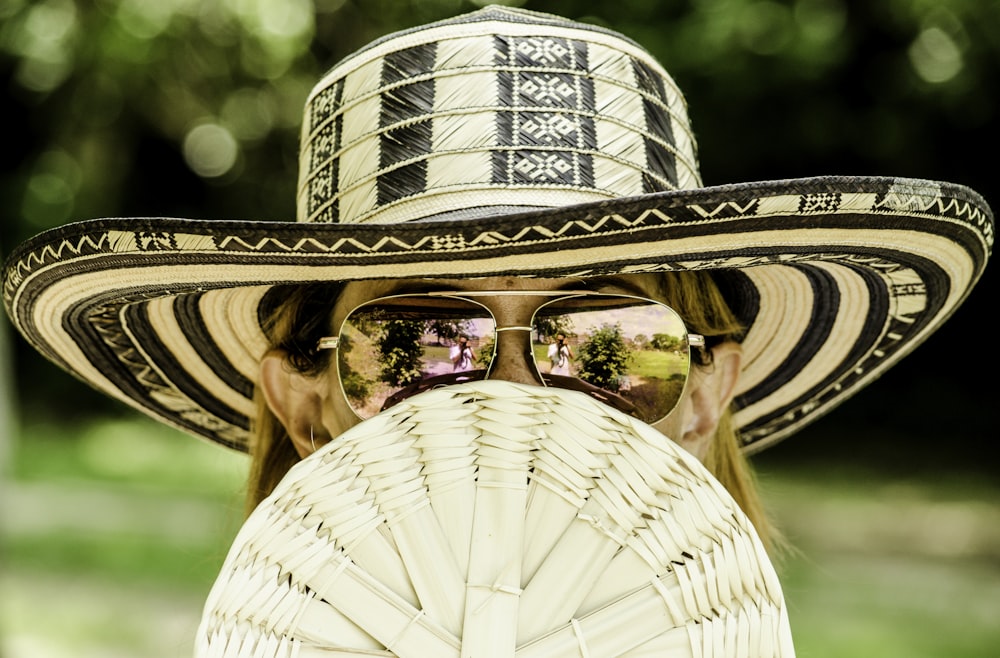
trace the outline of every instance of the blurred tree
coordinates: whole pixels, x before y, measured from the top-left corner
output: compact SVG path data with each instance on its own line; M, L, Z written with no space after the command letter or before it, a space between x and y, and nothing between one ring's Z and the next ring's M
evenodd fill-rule
M297 0L241 2L214 0L7 0L0 4L0 71L6 86L4 148L0 157L0 188L6 215L0 226L0 244L8 248L41 230L88 217L154 215L206 218L293 219L301 106L314 83L335 61L385 32L470 11L485 3L466 0ZM903 175L961 182L989 195L995 187L989 159L998 144L996 121L1000 72L1000 2L976 0L623 0L608 4L584 0L529 0L508 3L612 27L639 41L663 62L687 97L699 146L705 183L716 184L830 173ZM24 407L76 404L78 413L119 408L46 365L17 338L17 375ZM982 313L994 289L991 269L965 306L918 354L953 353ZM993 398L995 384L967 385L948 392L954 412ZM911 356L890 372L894 386L915 386L936 375ZM955 379L973 381L973 364L949 364ZM916 423L915 431L931 433L933 424ZM973 421L974 432L986 432L985 421ZM874 405L885 399L863 395Z
M465 320L445 319L427 320L426 332L432 333L436 336L438 345L451 344L458 336L463 334L474 338L478 338L475 334L475 326L471 321Z
M534 318L533 327L535 333L539 340L549 341L559 333L569 336L574 335L572 331L568 316L563 315L557 316L538 316Z
M681 344L681 339L671 334L657 333L653 335L650 345L653 349L661 351L668 351L677 350Z

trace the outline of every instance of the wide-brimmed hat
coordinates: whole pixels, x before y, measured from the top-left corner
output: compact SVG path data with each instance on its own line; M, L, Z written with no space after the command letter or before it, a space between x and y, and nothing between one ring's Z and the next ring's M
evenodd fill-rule
M651 427L580 392L495 381L481 381L428 391L355 426L293 467L241 527L207 599L195 644L197 658L328 655L421 657L740 656L771 658L794 656L787 609L775 570L751 522L724 488L697 459Z
M3 296L14 325L42 354L96 388L180 429L241 450L246 448L259 360L268 344L260 324L260 302L275 285L415 277L519 276L552 277L700 270L716 272L727 297L747 326L734 420L749 451L777 441L823 415L873 380L928 337L963 302L985 267L993 242L993 214L981 196L961 185L915 179L831 176L705 187L700 178L695 142L684 99L672 79L645 49L613 31L528 11L490 7L460 17L389 35L340 62L319 81L305 104L296 222L115 218L75 223L43 233L14 250L4 268Z

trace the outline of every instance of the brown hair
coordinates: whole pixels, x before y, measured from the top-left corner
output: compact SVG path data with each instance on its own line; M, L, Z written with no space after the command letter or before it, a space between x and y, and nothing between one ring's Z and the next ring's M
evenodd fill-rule
M329 283L304 286L275 286L263 299L260 306L261 325L272 348L286 350L290 366L301 373L315 375L325 370L329 365L330 351L314 349L320 337L330 334L330 312L342 288L342 283ZM252 423L249 450L251 461L247 488L246 509L247 515L270 493L287 472L300 458L284 427L271 412L259 386L254 393L256 416Z
M287 351L291 367L305 374L317 374L328 368L330 352L313 349L319 338L329 332L330 311L341 289L340 284L318 284L309 286L294 286L275 288L262 305L262 325L273 347ZM730 308L712 277L706 272L663 273L660 282L660 298L681 314L690 330L706 336L706 346L711 347L727 340L741 340L743 328ZM783 540L764 510L750 464L742 452L730 409L720 419L715 439L711 443L705 462L706 467L730 493L753 524L768 551L783 547ZM274 488L299 458L284 428L271 413L258 389L255 396L257 417L253 427L250 447L251 465L247 495L247 513L253 510ZM712 368L710 358L699 363L701 367Z
M707 272L692 271L662 274L660 281L660 299L679 312L689 330L704 335L707 349L729 340L741 342L745 330L721 291L717 279ZM747 457L743 454L730 407L720 418L714 439L710 444L704 464L728 491L753 524L768 553L778 553L787 548L785 540L766 512L760 497L755 475ZM700 363L701 367L712 368L709 351L707 360Z

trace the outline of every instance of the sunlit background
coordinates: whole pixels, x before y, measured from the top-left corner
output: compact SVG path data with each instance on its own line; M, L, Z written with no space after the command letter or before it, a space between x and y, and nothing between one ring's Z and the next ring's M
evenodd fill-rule
M106 216L293 219L301 106L314 82L341 57L386 32L473 10L481 3L448 0L0 0L0 67L5 85L0 173L0 255L41 230L78 220ZM795 437L753 458L772 514L797 549L780 567L799 656L994 657L1000 655L1000 486L996 413L993 267L946 327L861 395ZM972 186L997 206L996 164L1000 86L1000 3L993 0L542 0L506 3L614 27L644 44L664 63L687 96L707 184L828 174L898 175L945 180ZM164 428L97 394L34 354L4 319L0 331L0 657L151 657L189 655L202 604L241 519L245 457Z

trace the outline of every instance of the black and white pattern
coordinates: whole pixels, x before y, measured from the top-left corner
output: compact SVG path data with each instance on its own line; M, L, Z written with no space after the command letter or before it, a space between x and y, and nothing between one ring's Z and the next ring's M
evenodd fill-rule
M339 210L335 196L335 185L339 178L337 153L340 149L343 116L334 111L340 104L343 91L343 81L336 81L315 98L305 119L312 132L313 140L311 145L309 170L312 178L307 185L310 193L306 201L309 216L318 222L339 222Z
M592 112L594 107L593 82L578 73L587 70L587 49L585 43L542 36L534 37L502 38L495 38L501 107L496 116L499 148L494 152L493 183L500 185L542 185L549 184L594 188L592 154L597 148Z
M573 37L512 30L495 34L467 34L441 41L428 41L385 52L329 78L310 99L303 145L303 197L309 201L303 219L314 222L373 223L416 220L431 214L466 211L474 197L480 205L560 206L574 202L636 195L699 185L695 148L688 132L675 133L674 126L687 124L683 99L672 84L668 84L653 62L616 49L596 38L600 32L577 31ZM417 203L421 197L433 198L433 205Z

